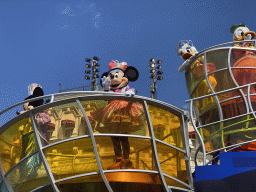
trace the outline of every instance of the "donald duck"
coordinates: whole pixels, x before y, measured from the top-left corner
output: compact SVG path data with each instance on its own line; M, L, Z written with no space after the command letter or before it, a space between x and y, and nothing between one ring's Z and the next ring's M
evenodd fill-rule
M198 52L196 48L194 46L191 40L181 40L176 46L176 51L179 56L185 61L179 69L179 72L182 72L189 64L189 60L193 57L197 56ZM189 69L192 73L193 78L192 82L196 82L197 83L204 75L204 56L202 56L198 58L189 66ZM194 91L192 92L193 97L198 97L210 94L212 92L211 91L205 78L201 80L201 81ZM199 104L198 108L200 108L200 112L201 111L208 107L209 107L210 102L212 105L214 102L211 96L208 98L201 100L199 100ZM214 76L214 74L209 74L208 77L210 83L212 88L215 89L217 82ZM215 64L211 63L207 63L207 73L210 73L216 70Z

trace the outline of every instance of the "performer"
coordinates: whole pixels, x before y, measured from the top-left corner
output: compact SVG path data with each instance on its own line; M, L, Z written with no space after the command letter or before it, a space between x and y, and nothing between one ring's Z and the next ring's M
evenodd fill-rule
M143 106L137 103L120 100L112 101L105 107L99 111L91 113L91 116L99 123L98 132L110 132L114 133L125 134L139 130L144 123L144 119L142 117L144 113ZM129 81L137 81L139 74L136 68L129 66L128 68L126 62L119 63L118 61L111 61L109 65L109 71L102 74L101 83L105 91L110 91L118 93L123 93L126 95L131 96L135 95L135 91L128 84ZM130 146L128 141L128 137L111 137L113 142L115 155L115 164L106 169L130 169L134 168L133 164L129 158L130 150ZM129 123L138 126L133 126L133 130L131 132L131 126L127 126ZM104 125L109 124L109 129ZM123 124L126 123L126 126Z
M189 63L188 62L191 58L196 56L198 53L191 40L181 40L176 46L176 51L178 55L180 55L181 58L185 60L184 64L185 63ZM190 70L192 71L194 78L196 78L191 81L193 84L193 82L197 83L199 82L194 80L196 79L199 80L204 76L204 66L203 64L204 60L204 56L201 56L190 65ZM194 97L198 97L206 95L211 94L211 90L210 90L208 85L206 79L203 79L197 87L193 93ZM199 99L199 104L198 108L201 112L208 107L214 103L214 102L212 97L208 97L208 98L200 100ZM208 75L209 82L212 87L212 89L215 89L217 82L215 78L215 73ZM207 63L207 73L210 73L216 70L216 66L212 63Z
M28 117L24 119L24 124L19 127L19 130L21 134L22 147L22 151L20 159L21 159L38 150L36 145L35 138L32 127L30 117ZM19 170L21 180L25 177L36 177L37 175L37 171L39 168L41 164L40 158L39 157L39 153L37 153L37 154L31 157L29 161L27 161L26 166L21 166ZM44 144L48 143L47 128L47 124L51 122L51 118L46 114L42 112L39 112L36 116L36 121L39 126L37 127L40 129L41 133L39 131L39 134L42 138ZM31 99L36 97L43 96L44 94L42 89L40 85L35 83L28 85L29 91L29 96L24 99L26 100ZM29 110L39 106L43 104L45 100L41 99L34 101L25 103L23 106L23 111L19 112L21 114Z

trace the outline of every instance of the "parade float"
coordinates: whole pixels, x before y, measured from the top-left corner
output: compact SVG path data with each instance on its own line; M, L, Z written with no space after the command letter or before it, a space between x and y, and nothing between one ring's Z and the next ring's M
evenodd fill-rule
M29 88L29 96L22 101L0 112L1 117L0 140L0 191L19 192L31 191L38 192L53 191L57 192L80 191L98 192L107 191L126 192L130 191L139 192L172 192L193 191L193 183L190 165L190 153L188 143L188 115L186 111L158 100L134 95L133 89L127 89L128 80L133 81L137 79L138 74L134 68L125 66L126 64L112 61L109 66L109 71L106 75L108 79L102 78L104 91L76 91L52 94L44 96L41 85L31 84ZM105 91L109 87L119 87L121 91L111 92ZM23 107L24 111L13 117L14 111ZM49 99L47 103L41 101ZM119 79L120 85L116 86ZM112 83L108 84L110 78Z
M255 40L253 40L255 33L250 31L244 23L232 26L230 30L234 38L234 42L227 43L211 47L198 53L193 45L191 41L182 40L177 44L176 51L185 61L179 69L180 72L185 71L185 75L187 88L190 98L188 101L190 105L190 114L193 126L197 134L200 145L197 149L195 157L195 164L197 165L197 158L199 153L203 153L203 165L195 167L194 179L194 187L195 191L205 191L209 192L214 191L256 191L255 177L256 169L256 117L255 113L256 107L256 61ZM207 157L212 158L212 161L207 161Z

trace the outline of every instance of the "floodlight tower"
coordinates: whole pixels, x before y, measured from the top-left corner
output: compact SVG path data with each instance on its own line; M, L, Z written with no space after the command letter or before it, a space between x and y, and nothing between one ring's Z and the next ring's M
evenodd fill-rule
M99 79L98 71L99 73L99 69L96 68L100 66L98 63L98 62L100 59L98 57L94 56L92 61L90 58L86 58L85 61L89 63L92 63L90 64L86 64L85 67L88 68L93 68L90 70L85 70L85 74L92 74L92 76L90 79L90 76L86 75L85 78L86 80L90 80L91 79L91 89L92 91L96 91L98 90L97 79L98 77Z
M151 98L155 99L156 97L156 87L157 89L156 84L157 80L161 80L164 78L161 76L159 76L163 74L162 70L161 72L162 67L163 66L159 65L156 67L156 63L158 64L160 64L163 62L161 60L155 61L156 60L152 58L149 62L151 62L149 67L153 68L150 71L151 75L150 78L152 79L152 83L150 87Z

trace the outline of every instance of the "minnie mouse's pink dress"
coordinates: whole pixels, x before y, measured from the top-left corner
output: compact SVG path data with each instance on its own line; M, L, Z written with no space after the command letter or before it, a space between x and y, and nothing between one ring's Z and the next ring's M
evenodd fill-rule
M92 116L94 120L98 121L100 123L117 123L119 122L121 124L125 122L128 123L133 126L126 127L125 130L118 130L118 131L114 129L110 132L124 133L133 132L139 130L141 126L138 125L144 125L144 118L143 120L144 110L142 104L135 102L131 101L119 100L116 100L112 101L106 106L98 111L94 112L91 112L91 116ZM122 88L123 89L116 90L113 92L120 93L125 93L126 91L131 89L128 84L127 86ZM105 128L101 128L103 132L107 131L108 130L103 130Z

